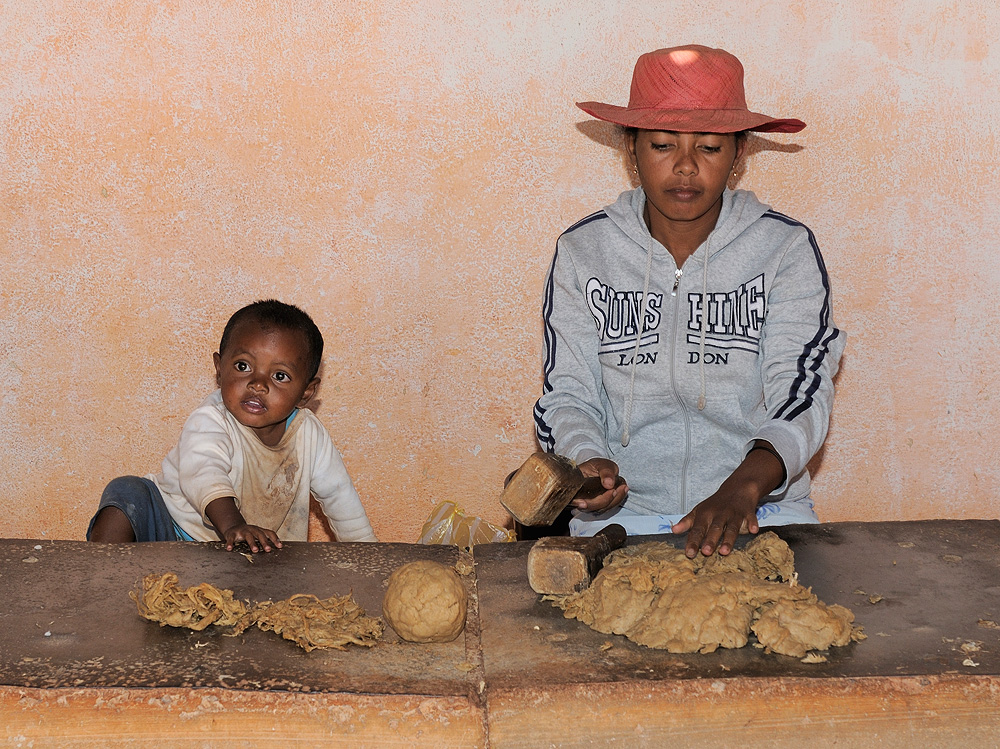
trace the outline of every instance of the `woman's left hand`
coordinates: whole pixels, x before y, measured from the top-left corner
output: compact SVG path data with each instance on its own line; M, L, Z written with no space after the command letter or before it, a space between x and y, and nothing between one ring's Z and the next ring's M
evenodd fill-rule
M673 533L688 533L685 553L688 558L694 558L699 551L705 556L709 556L717 550L720 555L724 556L730 553L739 534L748 532L755 534L759 529L756 517L757 502L751 498L739 499L724 493L720 490L702 502L671 528Z
M726 479L715 493L697 505L671 529L673 533L688 533L685 553L688 558L694 558L699 551L707 557L717 551L722 557L730 553L738 536L742 533L757 534L759 527L756 516L757 506L768 493L785 481L785 467L769 443L758 441L737 469Z

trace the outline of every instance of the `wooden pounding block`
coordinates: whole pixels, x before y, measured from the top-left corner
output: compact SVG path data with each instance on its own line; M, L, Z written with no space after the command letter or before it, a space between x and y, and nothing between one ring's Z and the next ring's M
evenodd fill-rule
M544 452L535 452L512 476L501 494L500 502L517 521L526 526L551 525L584 484L584 477L575 463L566 457Z
M529 585L538 594L570 594L586 589L600 569L606 555L624 544L627 534L622 525L612 524L605 527L592 537L575 537L557 536L542 538L534 544L529 552L527 561Z

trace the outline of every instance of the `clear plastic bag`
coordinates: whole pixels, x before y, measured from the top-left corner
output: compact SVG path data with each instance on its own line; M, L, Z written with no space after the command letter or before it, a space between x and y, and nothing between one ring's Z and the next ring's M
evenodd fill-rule
M468 551L476 544L515 541L514 531L496 526L478 517L466 515L454 502L444 501L437 505L428 520L424 523L419 540L420 544L454 544Z

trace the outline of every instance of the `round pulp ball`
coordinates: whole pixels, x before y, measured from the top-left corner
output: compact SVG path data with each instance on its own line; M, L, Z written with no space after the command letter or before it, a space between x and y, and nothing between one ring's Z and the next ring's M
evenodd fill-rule
M431 560L422 560L402 565L391 574L383 603L383 614L386 620L402 639L412 642L447 642L455 639L463 630L466 617L467 604L465 588L457 573L451 568Z

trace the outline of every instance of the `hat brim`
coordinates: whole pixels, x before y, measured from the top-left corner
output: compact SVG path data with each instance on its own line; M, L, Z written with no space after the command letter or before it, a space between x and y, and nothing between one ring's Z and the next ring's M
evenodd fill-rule
M667 130L681 132L734 133L744 131L791 133L800 132L806 124L799 119L780 119L742 109L712 110L675 110L627 108L596 102L577 102L578 107L596 118L623 126L646 130Z

